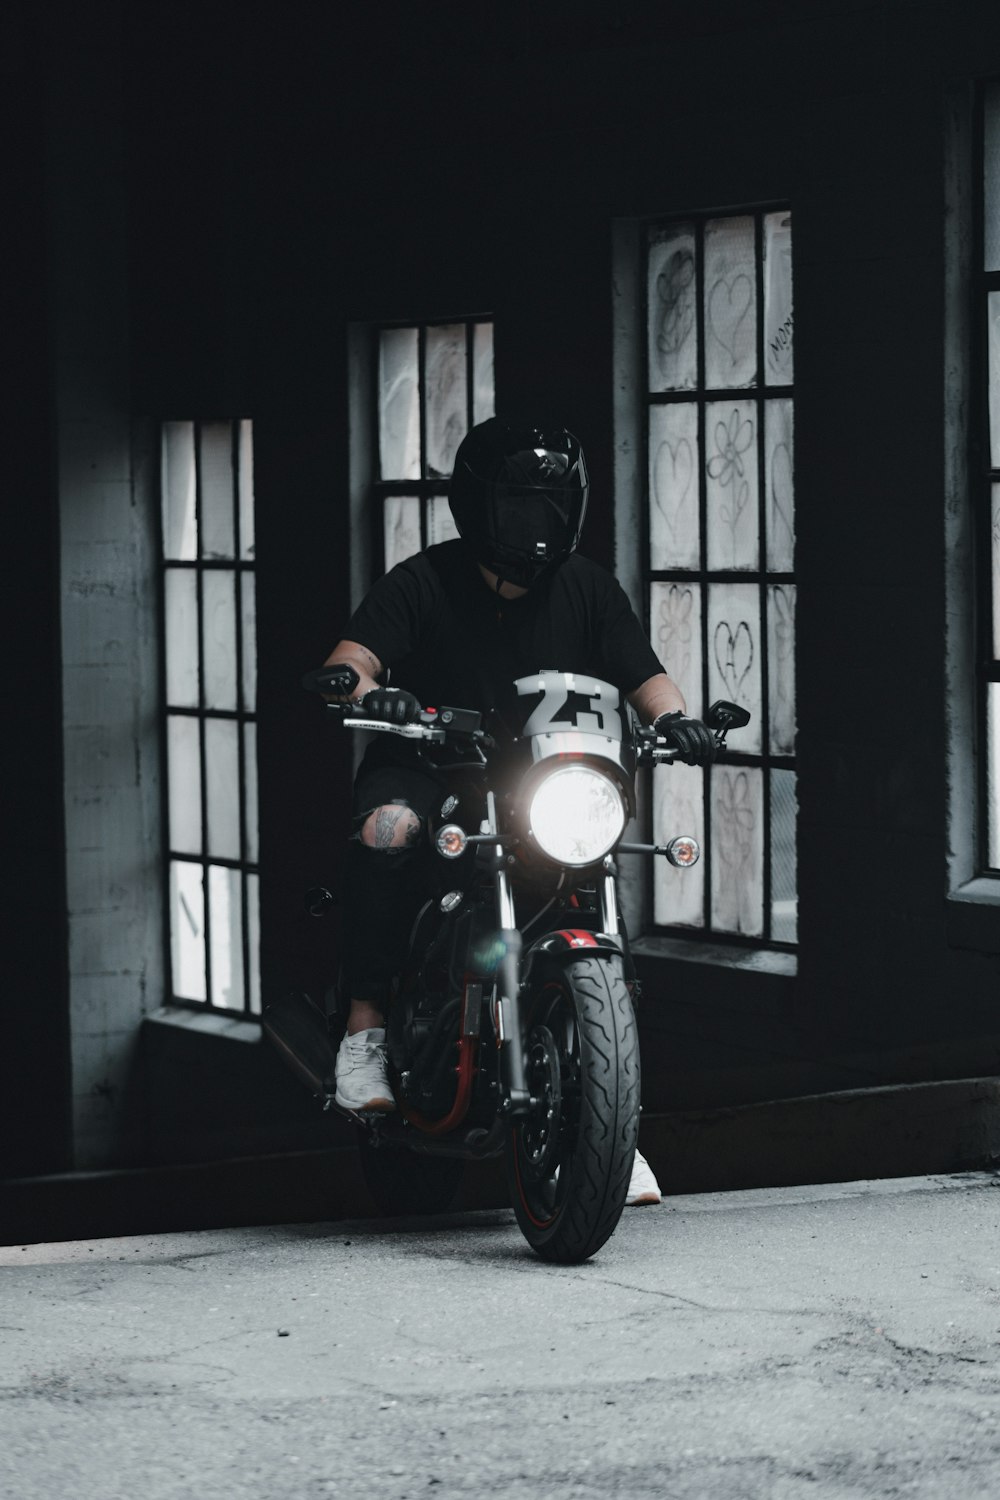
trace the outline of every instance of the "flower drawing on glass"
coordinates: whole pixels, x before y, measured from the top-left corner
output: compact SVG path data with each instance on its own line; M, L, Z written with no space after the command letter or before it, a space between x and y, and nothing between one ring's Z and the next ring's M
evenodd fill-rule
M656 327L656 345L660 367L666 373L671 369L677 354L689 337L694 326L695 314L694 290L695 284L695 271L694 256L690 248L684 247L675 250L657 277L656 288L659 306Z
M735 702L743 703L743 689L752 668L755 654L752 631L747 621L741 619L734 627L730 621L720 620L716 625L713 641L713 647L716 666L727 691Z
M709 477L722 487L731 489L729 500L720 507L719 517L730 529L734 566L737 552L737 527L749 500L750 488L747 463L743 458L754 442L754 423L750 417L741 415L740 409L734 407L727 421L720 420L716 423L713 435L714 450L708 458L707 467Z
M744 769L718 776L714 807L717 835L717 848L720 859L736 874L746 873L752 850L756 816L751 794L749 775Z
M686 680L690 671L692 657L694 593L691 587L673 584L661 599L657 624L657 638L660 658L667 667L672 677L678 681Z
M723 350L732 372L736 372L753 355L754 323L752 315L754 304L754 281L752 268L745 267L715 281L709 292L707 302L707 321L709 334Z
M683 517L694 494L693 484L695 463L693 446L688 438L682 437L675 442L665 439L657 449L653 472L653 498L667 528L672 544L676 548L679 534L683 528Z
M789 444L780 441L774 447L771 460L770 492L771 504L771 521L774 534L772 538L772 550L779 555L790 555L794 542L793 515L793 487L792 460Z

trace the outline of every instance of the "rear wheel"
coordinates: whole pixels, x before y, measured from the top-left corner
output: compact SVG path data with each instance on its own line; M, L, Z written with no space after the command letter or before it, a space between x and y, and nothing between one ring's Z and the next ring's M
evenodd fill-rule
M361 1168L367 1188L380 1212L388 1216L438 1213L447 1209L455 1198L464 1173L464 1161L458 1158L426 1155L387 1144L375 1145L363 1134L358 1141Z
M517 1119L508 1136L506 1156L512 1203L523 1235L542 1258L562 1263L581 1262L595 1253L613 1233L624 1207L638 1134L640 1087L638 1042L632 1003L619 959L598 955L546 966L536 977L525 1020L527 1084L538 1105L531 1115Z

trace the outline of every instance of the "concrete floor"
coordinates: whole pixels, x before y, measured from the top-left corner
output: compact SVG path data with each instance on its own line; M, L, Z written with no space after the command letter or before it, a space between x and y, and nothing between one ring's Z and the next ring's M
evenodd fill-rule
M679 1197L655 1209L629 1210L609 1246L582 1268L551 1268L532 1257L507 1210L437 1220L296 1225L0 1248L0 1493L12 1500L345 1497L661 1497L671 1500L843 1500L880 1495L996 1500L1000 1486L1000 1179L979 1174Z

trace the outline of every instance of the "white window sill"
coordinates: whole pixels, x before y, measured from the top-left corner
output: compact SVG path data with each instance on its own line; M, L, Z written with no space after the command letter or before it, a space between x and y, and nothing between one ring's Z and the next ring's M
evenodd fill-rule
M631 942L631 952L636 957L644 959L667 959L706 964L737 970L791 977L797 975L797 953L782 950L734 946L682 940L662 935L646 935Z
M946 912L947 935L950 946L993 953L1000 952L1000 876L980 876L967 881L950 892Z
M195 1010L180 1006L173 1006L164 1008L144 1018L147 1025L174 1027L192 1033L244 1043L260 1044L262 1040L262 1029L259 1023L245 1020L240 1016L229 1016L216 1012Z

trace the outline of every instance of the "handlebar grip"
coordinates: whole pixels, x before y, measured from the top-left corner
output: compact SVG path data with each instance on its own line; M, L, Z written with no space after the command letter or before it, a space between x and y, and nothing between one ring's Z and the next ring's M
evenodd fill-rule
M301 685L305 690L322 694L329 694L340 697L347 697L355 690L360 681L359 673L348 662L324 667L308 672L302 679Z

